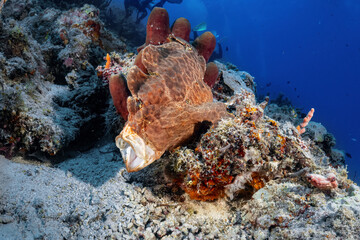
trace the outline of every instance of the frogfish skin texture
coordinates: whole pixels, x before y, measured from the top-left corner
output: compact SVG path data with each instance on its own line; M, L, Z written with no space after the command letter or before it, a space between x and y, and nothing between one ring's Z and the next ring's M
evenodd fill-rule
M116 139L116 144L120 149L128 171L131 172L140 170L160 158L165 151L175 148L183 143L193 136L196 124L206 121L214 123L223 117L229 116L223 103L214 103L210 87L203 81L206 68L206 63L204 59L192 45L180 39L173 38L170 42L159 45L148 45L141 52L140 60L142 64L140 69L137 65L132 67L127 76L127 84L132 96L128 98L127 105L129 113L128 120L123 130Z

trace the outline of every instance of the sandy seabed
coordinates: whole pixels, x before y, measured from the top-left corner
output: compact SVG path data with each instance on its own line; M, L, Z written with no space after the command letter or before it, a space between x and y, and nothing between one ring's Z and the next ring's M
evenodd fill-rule
M73 153L74 157L54 166L44 163L34 163L19 157L9 160L0 155L0 239L126 239L153 239L167 237L171 239L188 238L193 240L197 236L219 237L220 229L234 221L225 202L206 203L188 200L181 203L171 200L171 196L160 196L142 183L132 181L113 142L109 142L102 146L96 147L84 153ZM238 237L240 229L234 228L233 234Z

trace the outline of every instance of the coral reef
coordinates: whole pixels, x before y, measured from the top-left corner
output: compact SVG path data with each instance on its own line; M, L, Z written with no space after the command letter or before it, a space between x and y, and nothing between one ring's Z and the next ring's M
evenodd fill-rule
M115 50L120 52L124 50L125 45L104 29L98 15L99 10L89 5L62 12L53 8L42 9L31 1L7 1L2 14L7 23L0 25L1 36L0 41L0 82L1 86L0 117L0 150L10 158L14 153L23 153L39 151L54 155L80 136L88 138L102 133L91 128L102 123L102 115L106 111L108 102L108 92L102 81L97 77L94 66L100 64L102 55L108 51Z
M109 88L112 99L117 113L121 115L126 122L129 113L127 107L127 98L131 95L127 85L126 77L131 67L136 63L136 59L133 53L125 54L120 54L112 51L111 55L107 54L106 57L106 62L105 66L100 65L96 68L98 76L102 78L104 82L109 84Z
M158 35L148 36L152 44L144 45L138 54L126 52L124 42L106 30L99 18L99 9L89 5L72 9L60 10L54 6L69 6L77 3L69 0L56 4L52 1L19 0L6 2L0 16L0 152L12 161L0 156L0 239L357 239L360 234L360 189L348 178L344 162L344 152L334 149L335 139L321 123L310 122L311 112L308 117L292 107L287 99L281 98L259 102L255 100L256 86L254 79L249 73L238 70L233 64L217 62L206 63L214 43L211 35L207 34L196 40L195 47L187 42L191 24L184 18L177 19L170 30L166 11L157 8L151 18L156 27L165 26ZM124 120L129 119L116 143L124 151L122 160L110 134L103 136L95 145L89 144L106 130L117 131ZM67 160L56 164L50 155L66 155ZM155 162L141 171L130 172L144 167L157 158ZM125 21L114 25L120 28L129 23ZM35 157L43 162L33 161L29 164L29 157ZM124 12L118 12L116 19L124 17ZM124 28L129 30L135 26L130 24ZM143 27L131 30L142 32ZM90 1L99 4L110 2ZM158 29L149 28L155 34ZM74 144L83 144L84 149ZM74 149L64 149L69 145Z
M173 170L169 177L193 199L202 200L212 200L227 196L232 199L236 196L250 196L263 187L272 179L285 178L306 168L306 174L298 175L299 181L306 183L317 170L317 161L325 166L330 160L318 146L310 145L300 137L313 114L312 109L300 125L300 130L293 125L298 121L298 117L288 118L291 122L278 122L263 114L269 99L257 105L253 94L256 86L251 75L218 62L208 64L205 71L193 70L199 60L194 52L190 61L188 56L194 48L186 42L170 35L167 10L156 7L149 17L146 43L138 49L139 53L135 60L135 66L125 74L131 95L128 100L129 120L121 133L117 138L117 145L120 149L129 172L142 169L161 157L166 150L174 150L170 157ZM172 69L187 69L191 76L200 76L212 89L213 95L209 95L201 102L183 98L185 86L193 86L177 71ZM216 122L222 117L230 115L225 112L213 119L207 119L200 104L213 102L212 97L225 103L228 111L235 116ZM195 40L194 45L198 54L204 57L205 61L209 58L215 44L212 34L206 33ZM212 122L213 126L200 139L196 147L175 148L193 137L195 125L204 121ZM187 29L188 23L183 19L179 19L180 25L179 29ZM208 89L203 87L199 90L195 89L192 94L205 94ZM193 112L203 113L206 117L192 119ZM182 83L174 88L169 90L167 85L173 82ZM317 187L321 185L318 177L311 181ZM201 108L187 108L190 102ZM175 94L174 89L181 92ZM183 30L177 34L187 32ZM172 97L178 96L179 100ZM291 108L288 113L293 113ZM183 38L188 37L184 33ZM175 107L172 102L176 102Z
M227 195L232 199L235 193L243 191L252 193L263 187L266 182L274 178L284 177L290 172L295 172L305 167L309 167L313 165L310 155L305 144L291 126L280 126L277 122L263 115L263 105L256 105L254 95L244 90L228 101L228 107L235 107L235 118L221 120L217 125L210 128L208 132L203 135L199 143L194 150L182 149L175 151L174 170L184 179L181 184L183 189L188 192L191 198L202 200L212 200Z
M320 123L310 121L306 127L306 132L302 134L302 138L306 141L311 142L312 148L320 148L326 155L328 163L335 167L345 165L345 153L342 151L334 148L336 141L333 135L327 131L327 129ZM299 126L300 123L303 122L303 119L299 118L298 110L294 110L294 108L286 101L282 101L286 104L280 106L274 103L269 104L265 110L265 114L273 119L282 123L289 122L295 125Z
M290 122L278 122L264 115L264 109L267 105L268 99L264 103L256 104L255 96L247 86L242 85L241 90L237 90L233 96L226 101L229 110L234 114L236 118L223 119L217 124L212 126L201 138L196 147L184 147L175 150L170 157L175 175L173 181L181 187L192 199L201 200L213 200L227 195L231 200L236 196L249 197L255 192L262 188L273 179L284 179L296 176L299 182L305 184L308 180L314 187L324 190L334 189L338 187L335 174L339 169L325 169L328 165L328 158L325 152L300 137L301 132ZM313 110L311 110L301 126L303 129L310 121ZM241 77L233 83L228 84L234 86L241 86ZM314 173L318 171L325 172L326 178ZM338 184L342 188L347 188L347 184ZM222 76L232 76L223 72Z
M230 99L233 95L237 93L241 93L244 89L250 92L256 93L256 85L254 81L254 77L253 77L248 73L244 71L240 71L236 69L233 69L233 65L229 64L225 64L215 61L214 63L216 64L220 72L219 81L214 85L213 89L213 93L215 98L222 101L226 101Z

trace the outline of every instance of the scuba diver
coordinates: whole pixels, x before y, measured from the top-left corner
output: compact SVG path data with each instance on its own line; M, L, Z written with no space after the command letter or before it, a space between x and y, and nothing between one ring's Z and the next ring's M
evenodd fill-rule
M151 11L154 7L163 7L163 5L167 2L180 4L184 0L161 0L157 3L153 4L154 0L124 0L124 5L126 13L125 18L125 19L131 16L135 8L137 12L136 19L136 23L138 23L148 15L147 10Z
M159 2L152 7L152 8L157 7L163 7L163 6L166 2L179 4L182 3L183 0L160 0L160 2Z
M147 9L151 9L150 3L154 1L152 0L143 0L145 1L137 0L124 0L124 5L126 13L125 18L127 18L131 16L133 12L134 7L135 8L137 12L136 19L136 23L138 23L147 16Z

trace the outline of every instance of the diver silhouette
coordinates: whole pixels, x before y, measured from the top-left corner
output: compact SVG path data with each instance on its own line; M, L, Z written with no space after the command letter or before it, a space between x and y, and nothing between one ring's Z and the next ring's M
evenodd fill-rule
M152 1L154 0L146 0L142 1L138 0L124 0L124 5L126 13L125 18L127 18L131 16L133 12L133 9L136 9L137 13L136 18L136 23L140 23L140 21L146 17L148 13L147 14L147 9L151 9L150 3L154 2Z
M158 7L163 7L163 6L166 2L179 4L182 3L183 0L161 0L151 8Z
M125 19L131 16L133 12L134 8L137 12L136 17L136 23L140 23L140 21L146 17L148 13L147 10L151 11L153 8L158 7L163 7L163 5L167 2L180 4L184 0L160 0L159 2L152 4L155 1L151 0L142 0L144 1L138 0L124 0L124 5L126 13L125 18L124 16Z

